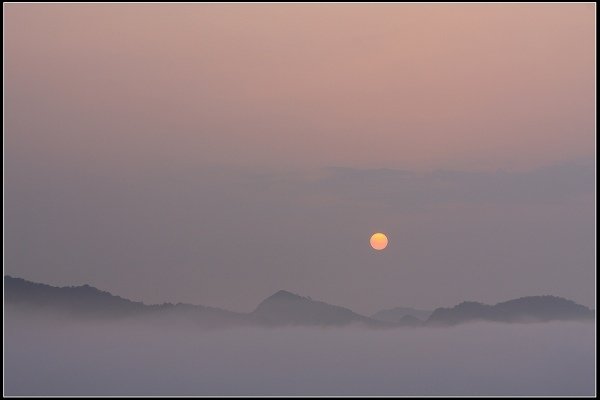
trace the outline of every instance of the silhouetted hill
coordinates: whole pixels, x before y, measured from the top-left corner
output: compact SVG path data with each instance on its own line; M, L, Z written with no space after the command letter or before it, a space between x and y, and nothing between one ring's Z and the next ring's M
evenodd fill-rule
M110 319L121 318L150 320L165 323L191 323L211 327L254 325L280 326L286 325L323 326L337 326L359 324L371 327L414 327L424 325L454 325L471 321L525 322L536 321L594 319L595 312L586 307L562 298L551 296L526 297L499 303L493 306L475 302L464 302L452 308L437 308L424 324L416 315L405 314L398 318L402 309L383 310L391 312L391 316L385 315L380 318L390 317L387 321L371 318L358 314L347 308L333 305L281 290L262 301L252 313L238 313L217 308L179 303L175 304L168 303L151 305L133 301L102 291L88 285L64 287L57 287L8 276L4 276L4 297L5 311L14 311L46 316L60 315L79 319Z
M4 302L14 309L41 315L61 315L75 318L92 319L136 318L157 319L164 321L183 321L209 325L246 325L250 324L273 325L342 325L350 323L362 323L374 326L385 326L385 324L357 314L348 309L319 302L284 291L280 291L261 302L253 313L237 313L221 309L180 303L176 304L169 303L150 305L125 299L97 289L89 285L65 287L55 287L50 285L32 282L19 278L4 276Z
M593 319L595 314L593 310L569 300L554 296L530 296L516 299L492 305L488 305L476 302L463 302L452 308L439 308L435 310L426 322L427 325L453 325L473 321L520 322L537 322L557 320L580 320Z
M346 308L332 305L319 301L315 301L308 297L304 297L282 290L281 290L261 302L252 314L256 317L259 322L263 324L274 325L345 325L355 323L359 323L374 326L384 326L386 324L358 314Z
M371 318L381 321L387 322L398 323L406 316L410 316L415 318L421 321L425 321L431 315L432 311L428 310L422 310L405 307L395 307L395 308L383 310L379 311L371 316Z
M97 289L88 285L65 287L56 287L44 284L27 281L23 279L6 276L4 280L4 302L26 309L37 309L45 311L62 311L69 314L78 315L84 315L96 317L107 316L126 316L136 314L144 311L146 306L140 302L134 302Z
M32 282L19 278L4 276L4 302L17 311L39 314L63 315L75 318L92 319L137 318L155 318L221 325L237 323L248 323L249 319L246 315L216 308L179 303L177 304L166 303L154 305L147 305L141 302L136 302L116 296L88 285L64 287L55 287L50 285Z

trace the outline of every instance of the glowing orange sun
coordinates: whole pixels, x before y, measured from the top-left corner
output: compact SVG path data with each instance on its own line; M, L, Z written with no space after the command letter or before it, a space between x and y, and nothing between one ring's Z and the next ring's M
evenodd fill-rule
M386 235L382 233L376 233L371 236L370 241L371 247L376 250L382 250L386 248L388 244L388 239Z

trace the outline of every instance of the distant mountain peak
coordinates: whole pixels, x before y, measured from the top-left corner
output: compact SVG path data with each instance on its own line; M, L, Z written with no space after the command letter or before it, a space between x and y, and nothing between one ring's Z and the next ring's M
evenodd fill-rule
M299 295L285 290L280 290L278 291L269 297L270 298L306 298L304 297Z
M425 321L429 317L433 311L429 310L416 309L409 307L393 307L395 308L381 310L370 316L374 319L385 322L396 323L403 323L407 320L403 318L408 316L413 317L421 321Z
M306 296L302 296L298 294L285 290L280 290L263 300L260 304L267 303L277 302L300 301L312 301L311 297Z
M435 310L427 321L428 324L445 325L454 325L465 322L478 320L502 322L525 322L563 320L592 319L595 314L593 310L567 299L555 296L546 295L542 296L527 296L491 305L470 301L463 302L451 308L442 307Z
M284 290L280 290L262 301L252 313L260 322L272 325L342 325L357 322L377 325L379 322L358 314L347 308L333 305Z

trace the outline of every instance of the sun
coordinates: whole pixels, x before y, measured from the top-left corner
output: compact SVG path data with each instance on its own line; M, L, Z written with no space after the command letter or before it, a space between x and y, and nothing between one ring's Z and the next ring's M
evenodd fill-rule
M388 239L386 235L378 232L373 234L370 239L370 243L372 248L376 250L382 250L386 248L388 244Z

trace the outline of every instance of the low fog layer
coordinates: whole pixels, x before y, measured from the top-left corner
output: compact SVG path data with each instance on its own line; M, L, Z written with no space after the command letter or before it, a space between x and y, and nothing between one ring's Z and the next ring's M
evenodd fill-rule
M6 328L5 349L5 394L10 395L592 395L594 391L594 324L582 322L557 322L534 324L473 323L449 328L374 330L355 328L241 328L209 331L187 327L149 326L145 324L53 322L46 320L18 319L14 315Z

